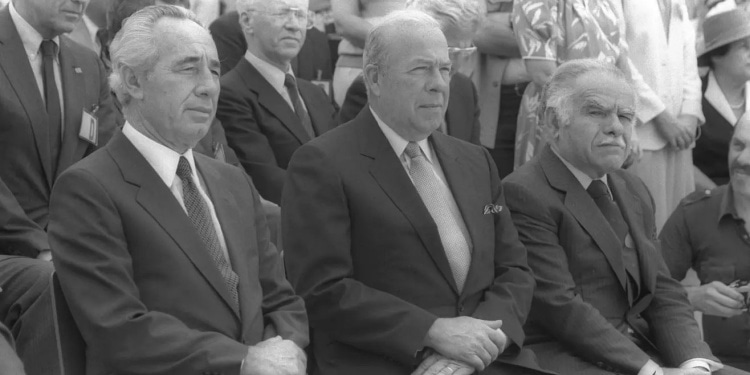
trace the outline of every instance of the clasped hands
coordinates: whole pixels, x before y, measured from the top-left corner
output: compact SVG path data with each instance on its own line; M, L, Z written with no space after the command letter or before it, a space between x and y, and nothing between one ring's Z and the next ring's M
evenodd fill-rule
M688 115L676 117L665 110L654 118L657 130L666 140L673 150L683 150L689 148L695 140L698 124L698 119L693 116Z
M469 375L477 371L482 371L493 362L507 348L507 337L501 330L502 320L490 321L481 320L469 317L457 317L455 318L440 318L435 321L429 330L425 338L425 346L431 350L412 375Z
M306 375L306 356L303 350L292 341L283 339L279 335L260 342L249 348L245 360L241 369L241 375Z
M734 288L719 281L714 281L697 287L687 287L688 297L692 305L705 314L729 318L741 314L745 311L745 297L741 294L744 292L750 292L750 285Z

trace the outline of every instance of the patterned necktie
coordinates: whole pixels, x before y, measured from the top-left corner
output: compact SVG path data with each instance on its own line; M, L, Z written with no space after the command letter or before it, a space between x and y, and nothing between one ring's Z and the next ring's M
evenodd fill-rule
M62 138L62 119L60 99L54 73L54 60L57 53L57 46L55 42L51 40L44 40L41 44L41 49L43 60L43 82L45 94L46 109L48 117L49 145L52 170L53 177L56 172L61 146Z
M185 156L180 156L176 174L182 180L183 199L188 216L220 272L229 291L234 305L233 307L239 312L238 283L239 279L237 275L231 268L223 252L206 203L201 196L192 178L192 169Z
M286 74L284 83L292 102L294 110L301 122L304 129L311 138L315 138L315 135L309 115L301 101L295 78L290 74Z
M609 190L604 182L600 180L593 180L587 189L587 191L592 198L615 232L619 240L623 243L628 231L628 227L618 206L611 198Z
M411 160L409 173L420 196L437 226L443 247L459 291L462 291L469 269L471 261L471 254L467 240L462 231L457 217L453 215L447 203L452 199L450 192L435 174L430 162L426 159L417 143L410 141L404 152Z

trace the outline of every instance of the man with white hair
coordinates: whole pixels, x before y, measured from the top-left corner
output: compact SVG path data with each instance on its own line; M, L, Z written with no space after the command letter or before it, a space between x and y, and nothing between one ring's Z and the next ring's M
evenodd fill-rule
M269 234L257 192L242 169L193 152L192 148L206 134L215 114L219 88L219 60L210 34L188 10L173 6L148 6L129 17L111 45L112 67L111 84L122 105L127 124L104 148L69 169L60 178L53 192L49 233L60 283L86 344L87 374L177 374L304 375L306 358L302 350L308 343L307 322L303 303L285 279L283 266L275 248L269 242Z
M512 224L494 164L486 150L436 131L443 121L448 101L451 64L446 39L436 20L420 11L397 11L386 17L368 36L364 56L369 105L357 118L300 147L291 160L282 202L282 227L288 276L306 303L311 321L312 351L316 364L310 374L404 375L415 374L536 374L536 364L531 353L523 348L523 327L533 289L533 278L526 263L526 254Z
M237 4L241 24L247 43L247 50L243 58L233 69L221 78L221 91L217 116L224 127L229 145L233 148L244 169L253 179L262 197L279 205L289 159L298 147L334 127L336 110L323 89L303 79L296 78L290 64L297 55L305 40L307 29L313 26L313 18L308 9L308 0L240 0Z
M541 113L549 143L539 155L503 180L508 205L520 237L528 252L528 261L537 282L529 319L525 327L528 348L534 351L542 366L563 374L578 375L626 374L635 375L706 374L746 374L719 364L703 340L686 296L679 283L671 278L661 256L656 234L654 204L644 182L621 168L629 152L631 136L636 118L636 92L630 80L616 66L597 60L574 60L561 65L549 81L542 94Z

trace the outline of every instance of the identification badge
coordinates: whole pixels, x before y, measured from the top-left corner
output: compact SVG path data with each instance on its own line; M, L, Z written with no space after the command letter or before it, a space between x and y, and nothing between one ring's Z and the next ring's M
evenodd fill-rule
M98 120L96 116L92 113L84 109L82 113L82 120L78 137L96 146L98 145Z

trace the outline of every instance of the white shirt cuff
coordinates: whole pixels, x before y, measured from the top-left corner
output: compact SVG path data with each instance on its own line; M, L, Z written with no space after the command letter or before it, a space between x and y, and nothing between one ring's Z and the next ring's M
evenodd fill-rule
M701 358L695 358L686 361L682 363L679 367L684 369L691 368L701 368L711 372L713 372L723 368L723 366L721 363L707 359Z
M660 366L652 360L649 360L640 370L637 375L663 375L663 372Z

